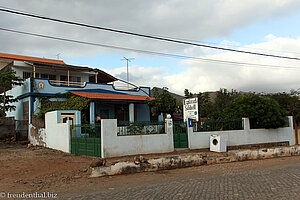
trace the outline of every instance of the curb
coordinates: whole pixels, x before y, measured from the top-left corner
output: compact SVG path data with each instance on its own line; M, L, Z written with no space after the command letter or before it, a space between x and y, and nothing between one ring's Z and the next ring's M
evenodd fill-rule
M93 168L90 177L98 177L115 175L136 173L141 172L150 172L163 170L170 169L206 165L213 164L225 163L250 160L254 160L271 158L292 156L296 155L300 155L300 145L293 146L284 147L266 148L256 149L240 150L230 151L226 153L198 153L179 155L170 156L150 159L143 162L136 163L127 161L128 162L119 162L115 164L108 167L101 167Z

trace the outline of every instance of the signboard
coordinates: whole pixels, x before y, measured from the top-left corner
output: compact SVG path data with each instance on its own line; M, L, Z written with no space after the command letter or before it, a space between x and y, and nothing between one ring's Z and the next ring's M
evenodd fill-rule
M184 99L183 102L183 107L184 121L187 121L188 118L193 119L197 121L198 121L198 98L196 97L194 98Z

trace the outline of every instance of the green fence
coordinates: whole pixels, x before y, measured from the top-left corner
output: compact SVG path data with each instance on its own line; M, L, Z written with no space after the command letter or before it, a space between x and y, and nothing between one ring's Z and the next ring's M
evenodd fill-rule
M217 119L219 120L211 119L205 119L207 120L203 120L196 122L193 123L194 127L194 131L198 132L215 131L237 130L243 130L243 119Z
M174 148L188 148L188 140L187 127L187 123L185 122L174 122L173 125L173 134Z
M98 124L82 124L72 125L71 128L72 137L93 137L100 138L101 134L101 124L99 123L100 124L96 123Z
M81 124L79 125L73 125L69 128L71 128L71 153L73 154L80 155L84 155L101 157L101 125L99 124Z
M162 122L154 121L140 121L138 122L118 122L117 133L118 136L138 135L143 135L160 134L164 134L165 132L165 128L163 123Z

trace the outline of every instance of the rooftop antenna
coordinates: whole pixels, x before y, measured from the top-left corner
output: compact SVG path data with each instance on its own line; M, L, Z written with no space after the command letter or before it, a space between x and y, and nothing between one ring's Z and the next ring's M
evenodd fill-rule
M132 61L130 60L134 60L136 58L130 58L122 57L124 58L120 60L126 60L127 66L126 64L127 68L127 86L129 89L129 76L128 63Z
M61 53L57 53L59 54L56 54L57 60L59 60L60 56Z

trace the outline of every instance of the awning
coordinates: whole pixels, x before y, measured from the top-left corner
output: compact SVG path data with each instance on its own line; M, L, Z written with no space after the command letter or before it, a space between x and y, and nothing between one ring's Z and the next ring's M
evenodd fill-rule
M91 99L109 100L121 100L138 101L153 100L156 98L151 97L135 95L130 95L116 94L100 93L82 92L75 92L71 91L73 92L69 92L78 96L85 97Z

